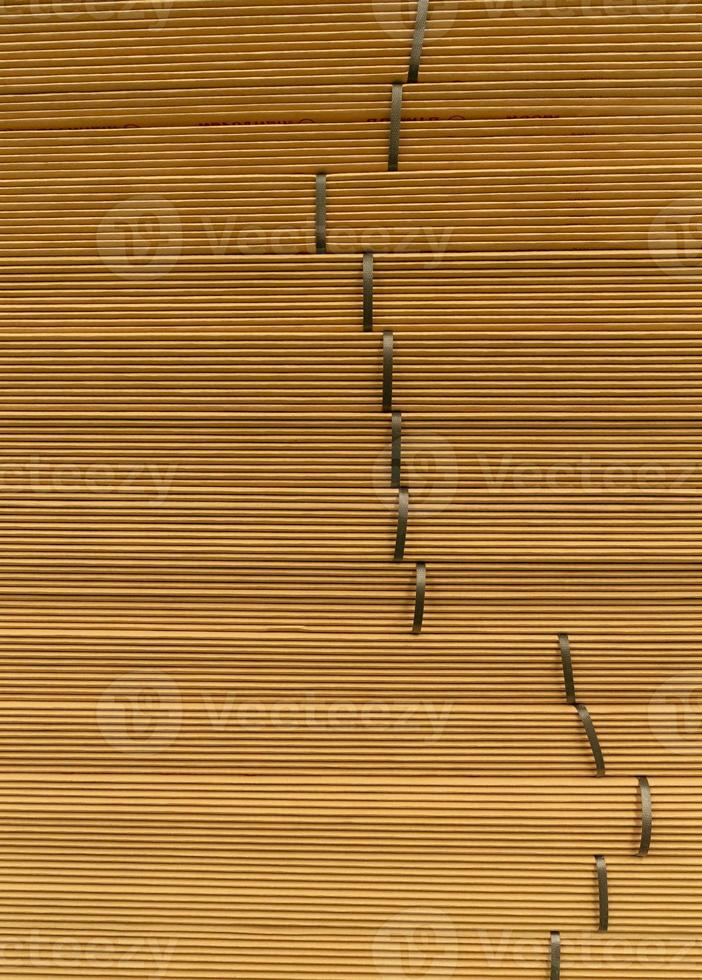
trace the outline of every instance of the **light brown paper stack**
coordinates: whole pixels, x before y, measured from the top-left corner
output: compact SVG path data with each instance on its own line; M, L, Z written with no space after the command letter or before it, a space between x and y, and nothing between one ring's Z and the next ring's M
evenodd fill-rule
M702 741L700 737L702 520L702 353L700 4L635 0L431 0L422 39L422 0L81 2L14 0L0 8L0 879L0 977L40 980L542 980L693 980L701 971ZM388 167L398 124L397 173ZM420 79L408 81L413 46ZM607 864L605 897L596 857Z

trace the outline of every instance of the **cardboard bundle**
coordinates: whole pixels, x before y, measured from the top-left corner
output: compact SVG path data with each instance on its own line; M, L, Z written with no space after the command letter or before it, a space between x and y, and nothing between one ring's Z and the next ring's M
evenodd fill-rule
M171 336L164 329L154 335L61 333L53 337L47 328L26 334L15 328L0 339L0 405L8 417L46 415L50 426L57 415L181 416L311 414L324 416L330 433L336 430L332 415L382 413L387 386L392 389L389 407L406 413L475 415L484 418L583 418L647 419L696 418L702 384L702 345L693 331L649 331L633 338L628 332L567 333L546 339L537 332L495 333L467 339L464 333L402 334L394 339L392 357L385 357L385 338L377 333L315 335L234 334ZM325 483L303 489L325 489Z
M537 629L505 630L511 651L499 659L495 630L463 629L458 639L454 633L430 630L419 648L395 633L329 630L323 635L281 630L272 635L255 631L255 609L251 609L251 620L230 635L208 608L188 619L186 605L178 621L151 620L150 627L121 630L95 597L91 622L89 606L82 624L63 622L57 611L51 633L11 618L7 603L3 609L2 684L5 699L18 706L29 700L46 705L55 696L66 704L91 704L108 688L145 665L155 676L169 677L177 697L205 700L208 696L231 704L231 712L261 702L293 706L303 701L360 705L370 700L380 714L389 697L396 707L421 705L436 697L441 702L432 713L422 707L422 717L449 718L454 704L462 708L485 704L561 706L565 699L556 635L542 635ZM585 704L629 709L650 701L652 716L658 708L653 699L661 695L661 713L667 705L673 722L679 697L699 655L699 644L688 636L681 636L675 652L664 659L666 635L649 627L633 637L621 626L607 634L577 630L569 633L577 668L577 692ZM610 668L605 653L610 646L618 651L617 663ZM338 725L345 722L342 709Z
M312 174L267 174L157 178L48 178L4 181L0 189L2 257L93 260L100 257L119 276L135 278L166 275L183 258L221 254L313 253L320 248L341 254L369 251L428 253L426 262L437 264L443 253L479 250L608 250L652 248L661 261L685 272L702 180L696 168L658 169L650 173L598 167L590 171L491 173L460 170L366 174L331 174L326 181L323 202L326 220L322 243L317 229L321 211L317 181ZM139 240L141 224L158 228L158 237Z
M639 833L634 779L515 781L508 786L493 779L367 778L361 783L341 777L308 779L236 778L105 776L77 779L71 786L49 774L40 779L30 775L5 779L0 800L8 838L2 842L4 893L15 909L14 931L3 928L7 966L24 975L42 976L60 960L62 977L128 964L134 977L251 972L273 979L294 972L315 978L331 971L354 977L391 976L401 969L432 969L436 975L508 977L548 975L548 929L555 919L563 929L563 967L580 979L618 968L633 976L694 976L700 965L694 917L699 859L699 806L679 823L679 810L690 803L689 783L664 778L655 783L661 827L661 854L644 862L633 856ZM598 907L593 846L607 843L609 886L617 901L610 934L597 933ZM565 845L556 857L542 828L557 825ZM76 916L96 936L89 948L76 941ZM677 814L674 849L665 841ZM655 925L642 927L642 908Z
M314 98L306 88L290 90L281 98L275 118L265 119L271 108L268 90L255 102L247 88L226 92L226 107L216 108L224 96L217 89L208 108L211 119L197 113L175 92L132 93L132 115L128 103L104 105L94 119L73 118L65 104L43 113L39 96L30 97L26 110L17 117L7 114L0 156L4 178L23 179L31 166L40 166L45 177L115 177L172 179L181 176L269 173L374 173L388 168L388 139L392 116L392 90L349 84L317 89ZM399 116L401 127L397 167L403 171L526 172L536 167L550 171L622 166L633 172L655 168L694 168L699 157L700 138L696 124L701 104L697 92L662 91L654 97L612 88L607 93L594 91L586 82L550 90L536 83L518 81L495 88L474 82L404 85ZM72 129L57 128L62 121ZM103 128L109 115L111 128Z
M195 260L180 255L153 262L160 276L150 276L151 253L145 252L146 262L134 261L131 276L115 275L115 270L129 271L123 256L108 252L108 264L99 259L7 260L0 274L3 287L0 303L8 329L21 327L21 336L41 334L43 324L49 324L53 336L79 331L83 337L102 332L178 337L194 329L198 336L231 340L233 332L357 334L363 321L363 276L361 255L272 255L230 254L226 248ZM427 334L447 330L480 333L536 331L545 343L567 332L574 334L625 329L633 338L665 328L694 337L696 323L702 314L702 300L695 269L695 238L681 233L682 252L669 254L640 251L535 251L512 253L375 254L373 258L373 329ZM164 243L159 232L153 244Z
M67 646L75 636L75 652L93 642L125 632L124 644L143 642L154 655L178 633L181 649L191 641L195 650L203 641L239 643L238 630L244 631L244 644L254 643L262 620L273 634L271 644L291 640L280 634L302 632L295 649L317 642L326 650L330 642L326 632L359 633L361 647L367 642L409 644L419 642L408 637L417 600L415 564L371 561L270 561L265 564L240 558L199 561L197 556L122 556L107 563L98 556L79 555L69 564L48 552L39 560L22 555L4 561L0 569L0 611L7 634ZM699 561L603 562L584 564L572 559L549 562L432 562L427 572L422 631L424 643L438 632L447 651L457 647L459 671L461 651L481 652L495 661L494 671L515 667L504 655L502 636L517 650L547 658L553 676L559 673L555 628L597 641L595 660L615 643L623 670L629 671L629 685L616 683L616 696L625 699L645 671L659 664L662 684L670 664L678 664L687 681L696 666L696 638L702 601L699 585ZM479 677L464 677L465 684L480 682L482 695L488 698L491 687ZM630 670L625 665L638 649L642 656ZM596 690L604 697L604 682ZM605 657L603 671L611 667Z
M5 72L4 93L111 91L200 87L205 102L208 87L228 82L256 87L346 82L386 85L405 75L414 24L413 7L400 0L354 0L342 4L330 2L250 2L234 7L219 0L136 0L127 7L110 3L102 7L58 0L53 4L21 3L7 7L0 57ZM506 0L435 3L427 25L420 74L425 82L484 81L521 78L630 80L656 91L660 80L676 86L695 81L702 40L698 33L700 6L697 2L612 0L551 0L546 4Z

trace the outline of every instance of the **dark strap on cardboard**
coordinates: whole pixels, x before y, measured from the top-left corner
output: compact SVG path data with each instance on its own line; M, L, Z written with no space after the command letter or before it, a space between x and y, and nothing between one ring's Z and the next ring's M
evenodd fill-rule
M393 398L394 336L393 331L383 331L383 374L382 405L383 411L388 412L392 411Z
M644 856L649 853L652 836L652 821L653 817L652 804L652 795L649 781L646 776L639 776L638 780L641 808L641 832L640 843L638 851L638 856Z
M550 980L560 980L561 950L561 939L560 932L556 931L552 931L550 935Z
M566 697L567 704L575 705L577 699L576 696L569 636L567 633L559 633L558 636L564 680Z
M370 251L363 252L363 328L364 332L371 332L373 329L374 277L374 253Z
M401 125L403 93L403 84L400 82L393 82L392 86L389 143L388 154L388 171L398 171Z
M599 919L598 930L601 932L607 932L609 923L608 890L608 872L605 857L601 855L595 857L596 863L598 887L599 911Z
M426 27L428 16L429 0L417 0L415 24L410 57L407 82L414 83L418 81L419 70Z
M605 774L605 763L603 754L593 721L586 706L577 701L574 706L577 711L586 732L587 736L593 755L596 767L597 776L602 778Z
M399 490L401 483L402 436L402 412L392 411L392 418L391 465L391 487Z
M324 171L316 174L316 188L315 227L315 238L316 254L325 254L327 250L326 237L327 193L327 175Z
M419 560L416 565L415 600L414 615L412 633L416 635L421 634L424 613L426 590L426 563Z
M409 490L405 487L401 487L398 491L398 500L397 523L394 556L394 561L399 561L403 559L404 555L408 523L409 509Z

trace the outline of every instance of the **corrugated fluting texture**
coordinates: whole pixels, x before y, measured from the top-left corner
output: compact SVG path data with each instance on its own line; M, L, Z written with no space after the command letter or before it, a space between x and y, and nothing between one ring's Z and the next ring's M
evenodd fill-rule
M0 978L54 980L692 980L702 974L702 248L702 3L673 0L128 0L15 0L0 7Z

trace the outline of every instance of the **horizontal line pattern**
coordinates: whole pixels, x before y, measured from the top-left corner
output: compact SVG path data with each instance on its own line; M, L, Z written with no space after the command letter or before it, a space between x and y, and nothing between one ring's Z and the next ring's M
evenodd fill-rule
M223 254L195 259L180 257L174 273L160 278L119 278L101 261L31 259L19 263L8 256L0 275L3 286L0 302L8 333L26 337L40 336L50 325L52 338L78 333L87 340L95 334L136 335L144 339L191 338L194 328L200 336L229 340L233 331L299 334L314 332L348 335L358 333L362 317L361 259L356 255L268 256ZM675 275L672 263L657 264L649 252L531 252L498 254L444 253L437 262L418 255L376 254L374 261L374 320L376 330L391 329L398 333L469 331L473 334L519 334L532 329L544 343L568 335L585 339L593 332L624 330L634 340L665 328L694 340L696 323L702 313L699 285L694 275Z
M351 81L388 84L405 71L413 24L400 0L385 3L315 4L253 4L235 10L216 3L157 6L145 2L101 19L74 4L58 4L62 17L58 27L51 16L21 12L7 18L0 63L11 72L3 87L5 92L112 90L216 84L224 79L252 84ZM678 83L695 78L695 61L700 49L698 4L662 4L647 16L632 15L632 4L584 6L559 2L546 15L538 8L531 17L520 5L477 2L447 6L433 14L428 27L421 78L432 81L502 78L588 78L595 74L617 80L641 79L653 87L658 77Z
M60 0L50 6L16 3L0 13L0 553L0 977L204 980L402 980L435 977L536 980L549 975L549 933L560 932L563 980L691 980L699 974L702 773L699 762L700 472L700 281L694 228L699 208L699 4L430 2L418 83L403 85L398 173L387 173L391 85L406 77L416 11L402 0L104 2L98 7ZM610 932L601 934L595 854L607 859ZM647 831L640 776L651 780L651 854L636 856ZM404 554L398 554L398 484L410 492ZM326 172L326 229L316 226L315 174ZM561 648L566 633L579 708L568 703ZM372 317L363 273L362 251L373 250ZM427 562L423 616L418 619L417 562ZM383 330L395 334L391 372L383 360ZM596 779L598 739L607 775Z
M659 170L644 174L606 168L590 173L479 174L457 171L362 175L329 175L327 251L342 254L365 250L429 253L427 261L436 265L444 253L474 250L595 249L651 249L676 269L676 252L669 221L686 219L702 189L702 181L695 169ZM170 269L180 255L192 257L210 252L263 254L273 252L308 253L315 252L315 204L313 175L257 175L183 178L141 178L137 183L129 178L27 179L4 182L0 191L0 255L93 259L101 257L128 276L134 273L134 258L123 256L113 228L118 219L153 211L163 237L160 251L145 266L153 274ZM677 266L685 264L685 254L677 254Z

